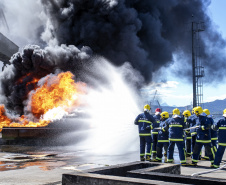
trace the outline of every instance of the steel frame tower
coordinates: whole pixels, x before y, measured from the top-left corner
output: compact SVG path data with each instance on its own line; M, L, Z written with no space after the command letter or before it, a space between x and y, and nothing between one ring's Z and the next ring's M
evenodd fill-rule
M200 38L199 32L204 31L204 23L202 22L192 22L192 65L193 83L193 107L200 106L202 106L203 102L203 82L202 78L204 77L204 68L202 65L200 46L199 40Z

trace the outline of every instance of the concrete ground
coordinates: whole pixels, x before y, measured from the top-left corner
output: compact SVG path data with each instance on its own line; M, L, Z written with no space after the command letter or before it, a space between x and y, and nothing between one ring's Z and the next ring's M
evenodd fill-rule
M117 164L132 162L139 160L139 151L136 151L121 155L103 155L105 156L89 154L89 151L81 150L74 150L69 147L46 147L30 146L8 145L0 145L0 184L9 185L17 184L18 185L31 185L29 184L38 185L54 185L61 184L62 174L65 173L70 173L76 171L80 171L92 168L100 167ZM182 167L181 171L183 175L191 175L194 173L206 171L211 170L209 161L201 161L198 163L199 167ZM204 177L209 177L226 179L225 173L226 167L225 169L214 172L207 174L201 175ZM179 154L175 153L175 163L179 163L178 155ZM226 160L226 155L225 153L223 160ZM192 159L187 158L189 163Z
M202 174L198 176L204 177L217 178L222 179L226 179L226 167L220 170L217 170L213 168L210 168L210 161L199 161L197 167L193 167L185 166L187 167L182 166L181 169L181 174L184 175L190 175L202 172L209 172L211 173ZM225 161L225 165L226 163L226 152L222 160L221 166L223 166ZM190 163L191 163L191 158L187 158L187 162Z
M138 153L136 152L131 153L122 155L111 155L107 156L95 155L90 154L88 151L76 151L70 148L66 147L44 147L30 146L8 145L1 145L0 154L0 184L9 185L15 185L13 184L22 185L32 185L55 184L53 185L61 184L62 174L76 171L80 171L93 168L106 166L111 165L124 163L131 162L138 160Z

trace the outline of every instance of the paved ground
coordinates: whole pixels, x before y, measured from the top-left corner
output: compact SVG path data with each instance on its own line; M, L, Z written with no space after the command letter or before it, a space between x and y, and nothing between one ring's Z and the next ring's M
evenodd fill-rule
M33 146L5 145L1 145L0 160L0 184L8 185L19 184L28 185L33 184L35 185L52 184L56 185L61 183L62 174L81 170L110 165L132 162L139 160L139 153L140 152L136 151L121 155L111 155L111 154L102 156L100 155L92 155L89 151L83 150L74 150L69 147L41 147ZM211 170L213 169L209 168L210 162L208 161L201 161L198 163L199 167L182 167L181 170L183 175L190 175L198 172ZM205 176L217 178L222 178L226 179L225 170L218 171L203 175L201 176ZM175 155L175 162L178 163L179 161L177 152ZM226 160L226 154L225 154L223 160ZM192 159L188 158L188 162Z
M121 155L111 155L107 156L95 155L97 156L91 154L87 151L74 151L70 148L66 147L42 147L22 146L14 145L8 146L2 145L0 155L0 184L8 185L19 184L23 185L28 184L40 185L47 184L61 184L62 174L87 169L106 166L116 164L131 162L138 160L137 152Z

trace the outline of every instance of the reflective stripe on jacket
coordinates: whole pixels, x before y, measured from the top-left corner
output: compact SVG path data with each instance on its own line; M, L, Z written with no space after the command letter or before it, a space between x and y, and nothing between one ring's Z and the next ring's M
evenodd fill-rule
M160 127L160 123L161 115L159 114L157 115L155 115L153 116L156 121L155 125L154 123L153 126L152 134L158 134L158 130L156 129L154 129Z
M226 146L226 118L223 118L219 120L218 121L217 123L213 125L213 129L215 130L219 130L218 133L218 145L225 146Z
M147 136L151 135L152 124L155 123L156 123L156 122L152 115L151 116L148 112L144 111L146 112L139 114L136 118L134 122L135 125L138 125L139 133L140 136Z
M169 130L169 140L172 141L183 141L184 139L184 134L183 129L185 128L185 124L183 120L180 116L176 115L173 115L173 117L166 120L166 126L164 128L165 130Z

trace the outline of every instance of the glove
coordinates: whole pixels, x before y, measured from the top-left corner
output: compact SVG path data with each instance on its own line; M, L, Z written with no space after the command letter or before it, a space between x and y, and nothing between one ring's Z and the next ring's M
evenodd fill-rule
M144 129L147 130L151 130L151 128L152 127L148 126Z
M186 130L185 133L188 134L190 133L190 130Z
M205 130L205 129L204 125L203 125L199 127L203 130Z

